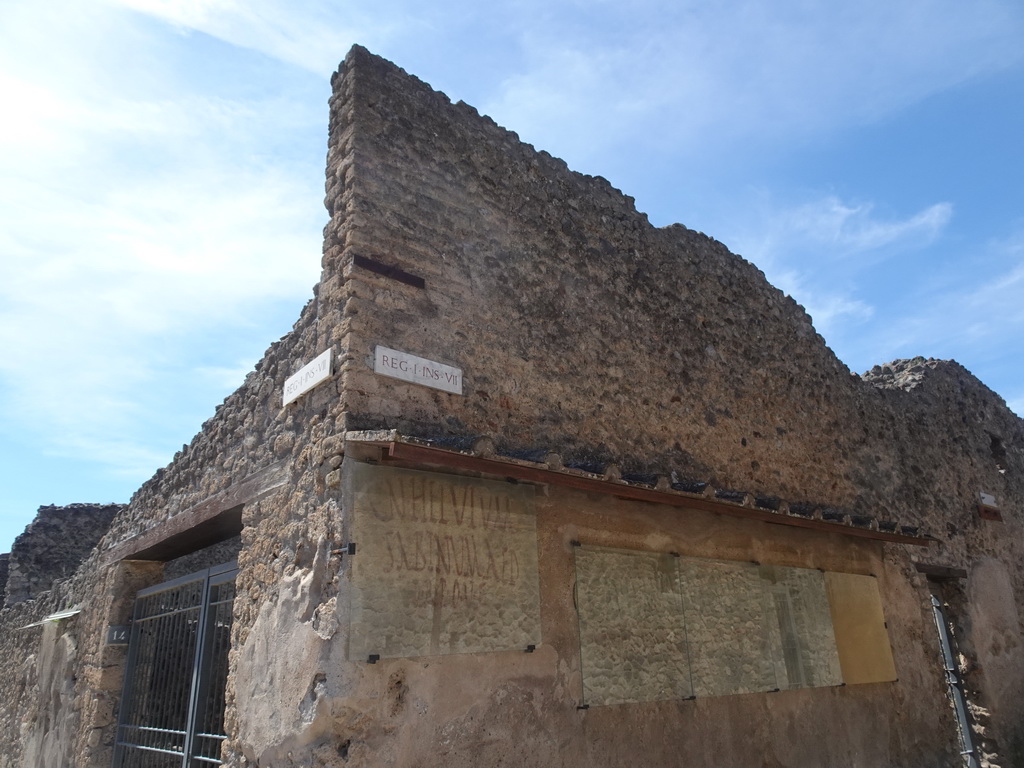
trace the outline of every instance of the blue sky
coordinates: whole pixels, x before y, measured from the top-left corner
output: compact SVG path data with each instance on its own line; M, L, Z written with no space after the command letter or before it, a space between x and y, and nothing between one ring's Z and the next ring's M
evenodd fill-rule
M450 96L467 102L579 171L607 177L659 226L677 221L715 237L751 261L807 308L828 344L853 371L912 355L957 359L1024 414L1024 7L1016 0L858 0L717 0L520 0L354 3L332 0L5 0L0 6L0 384L0 552L5 551L42 504L123 501L191 438L273 342L289 329L318 280L329 76L352 43L364 44Z

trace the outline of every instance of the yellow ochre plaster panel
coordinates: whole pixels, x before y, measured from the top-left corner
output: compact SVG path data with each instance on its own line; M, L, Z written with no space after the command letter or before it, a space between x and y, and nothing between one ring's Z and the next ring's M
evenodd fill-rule
M838 654L844 683L851 684L893 681L897 678L876 578L871 576L844 573L828 572L825 576Z

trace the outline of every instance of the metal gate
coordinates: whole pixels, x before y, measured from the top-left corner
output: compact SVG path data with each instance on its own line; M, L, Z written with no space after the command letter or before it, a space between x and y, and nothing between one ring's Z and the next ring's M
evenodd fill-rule
M124 686L113 761L114 768L195 768L199 766L221 765L220 746L225 737L223 725L224 697L237 564L229 563L140 591L135 602Z

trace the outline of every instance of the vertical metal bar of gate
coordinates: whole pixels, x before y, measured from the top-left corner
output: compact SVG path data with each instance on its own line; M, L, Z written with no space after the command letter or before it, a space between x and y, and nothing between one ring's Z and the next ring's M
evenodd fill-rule
M965 768L979 768L979 763L974 744L962 681L953 651L954 643L940 600L933 594L931 598L933 613L940 640L944 669L949 695L955 711Z
M182 671L191 660L197 635L197 627L193 615L200 609L206 575L202 573L180 578L139 592L136 599L129 645L129 655L114 754L114 765L120 768L174 768L181 765L187 724L187 680L182 679Z
M195 645L191 667L190 682L190 693L187 710L185 739L183 747L183 752L187 759L182 765L186 768L190 765L193 752L194 732L194 725L201 679L207 621L209 613L209 578L204 581L203 597L197 623L197 641Z
M223 688L226 682L226 653L229 643L236 564L230 563L139 591L136 599L113 760L114 768L187 768L204 765L220 765L220 744L223 739Z
M230 632L234 594L234 579L238 569L233 564L210 570L205 595L202 622L202 642L198 643L193 678L193 694L190 706L187 752L190 767L209 764L222 765L219 757L221 743L226 737L223 731L224 692L227 672L227 655L230 645Z

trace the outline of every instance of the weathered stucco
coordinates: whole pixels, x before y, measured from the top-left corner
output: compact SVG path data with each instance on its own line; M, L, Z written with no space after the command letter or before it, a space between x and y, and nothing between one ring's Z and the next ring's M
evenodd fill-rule
M854 541L843 535L799 530L622 501L611 503L582 494L557 490L539 500L537 512L544 643L536 651L382 660L373 665L345 661L345 615L325 628L318 607L344 597L343 581L328 583L325 563L282 580L275 600L267 601L241 649L236 684L241 752L254 765L415 765L437 761L447 765L625 765L639 755L654 764L706 765L899 765L912 753L921 765L945 765L956 735L945 710L913 705L922 697L943 705L944 695L937 669L922 667L921 658L935 656L935 638L923 588L888 572L880 544ZM639 550L674 551L697 557L720 557L798 567L881 574L887 611L900 616L900 641L894 649L901 684L880 684L581 709L580 649L572 590L572 541Z
M901 360L855 376L828 349L802 308L721 243L678 225L659 229L603 179L577 175L559 161L361 48L353 48L332 84L322 279L291 333L279 341L168 467L142 486L74 574L2 613L3 682L16 702L0 716L1 766L109 766L126 650L105 643L107 626L126 623L138 589L236 555L238 571L227 694L225 764L233 766L701 766L957 766L956 733L940 667L928 591L942 591L957 629L978 726L992 765L1020 765L1024 751L1022 654L1024 425L997 396L954 361ZM582 681L572 542L877 576L898 681L581 708ZM349 658L352 506L345 491L343 462L382 460L381 449L353 439L356 430L393 430L471 453L555 468L585 465L613 491L590 492L541 483L536 502L541 641L535 649L377 660ZM791 526L783 508L774 522L614 497L617 479L643 476L652 484L731 489L790 504L824 525L820 531ZM463 369L463 395L450 394L372 373L377 344ZM285 379L327 348L335 357L333 377L285 407L280 404ZM854 527L879 532L886 521L925 531L936 539L927 549L855 536ZM238 520L241 530L194 533L183 520ZM1003 521L978 516L980 491L995 495ZM17 629L72 605L82 612L53 625ZM407 466L438 472L460 471L421 462Z
M30 667L25 673L33 679L33 688L37 689L39 698L38 721L25 723L24 761L26 765L69 765L73 763L73 749L77 718L66 714L74 711L74 672L77 665L77 644L72 634L63 631L57 623L47 623L42 630L39 655L30 659Z

